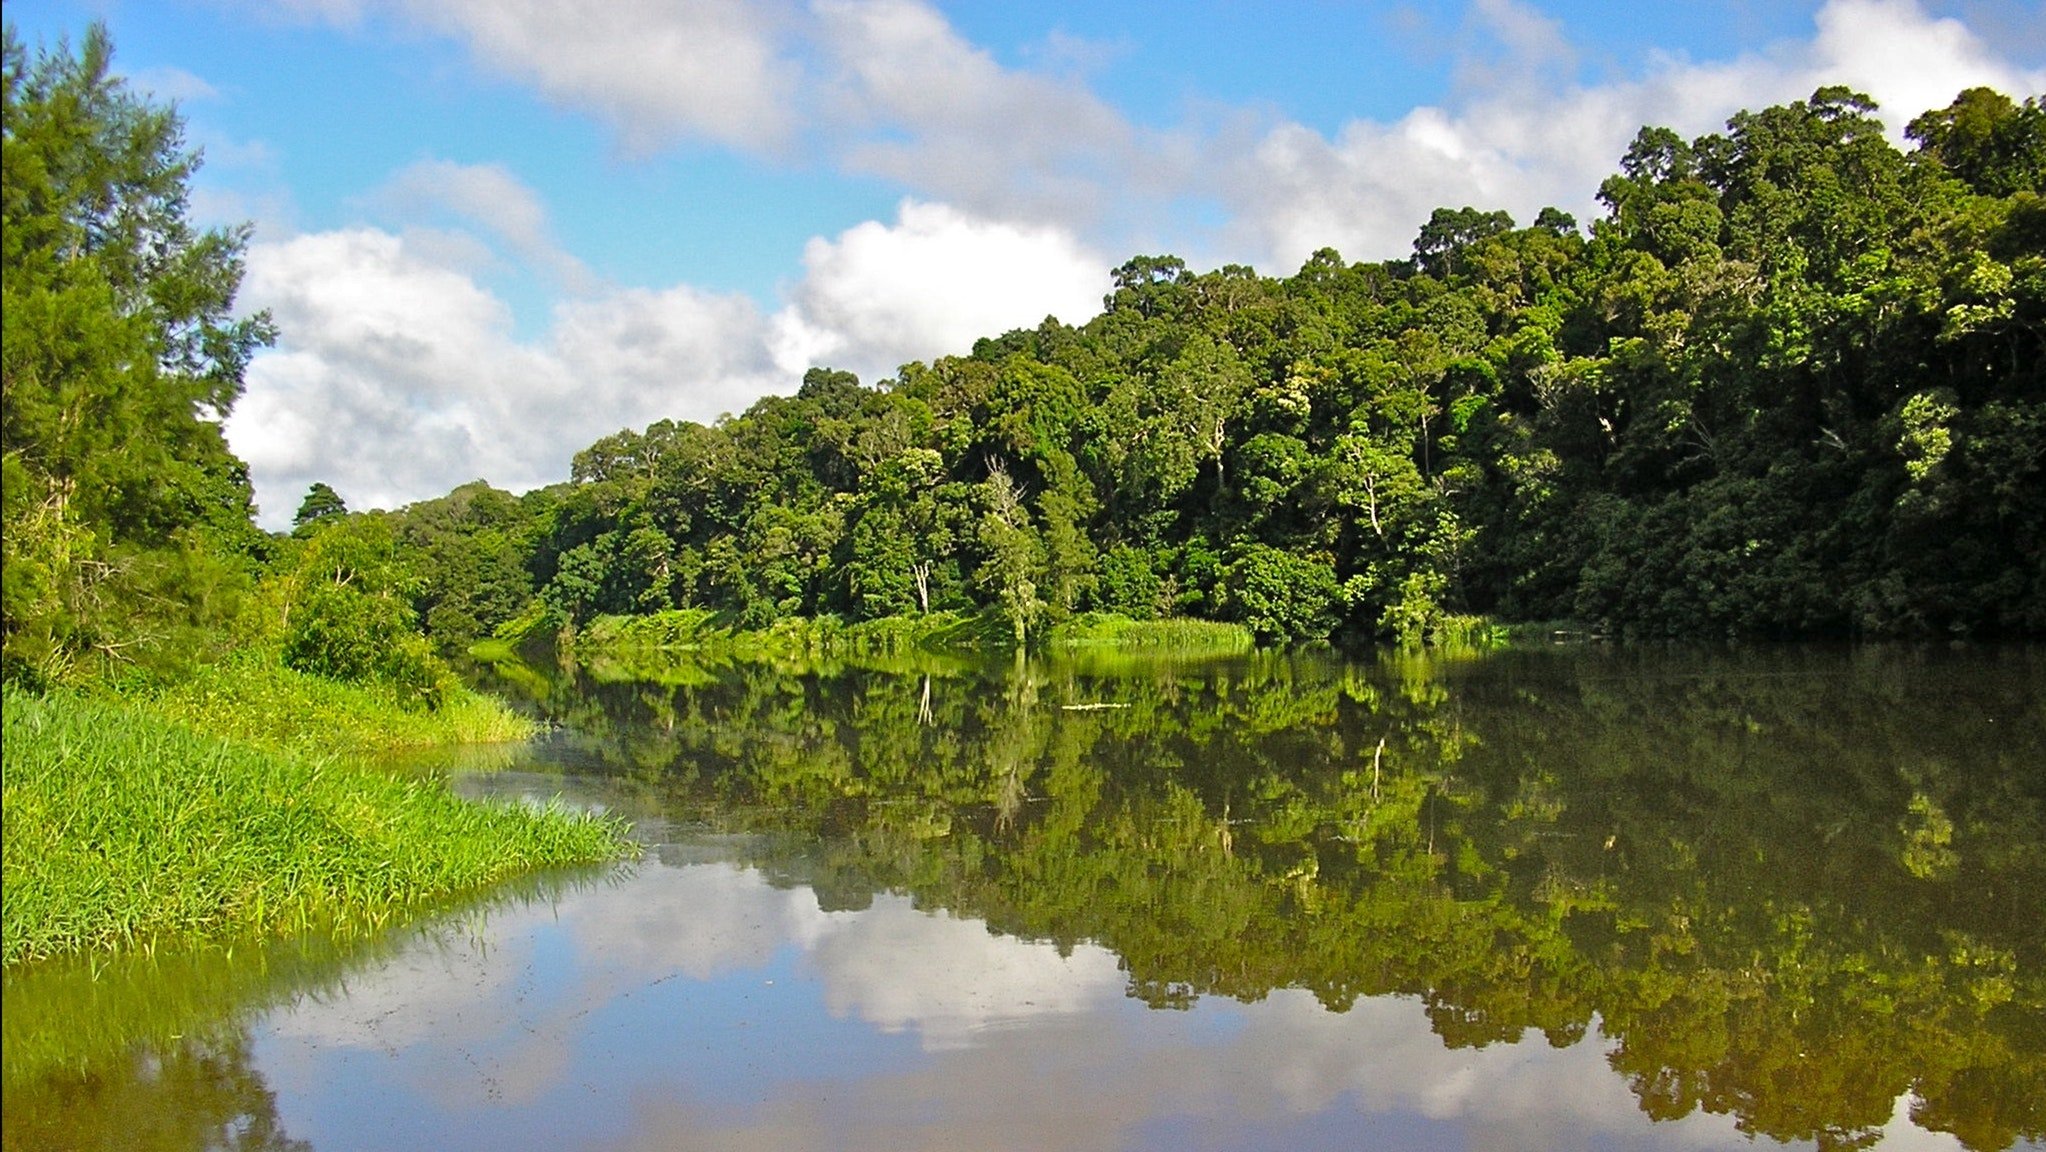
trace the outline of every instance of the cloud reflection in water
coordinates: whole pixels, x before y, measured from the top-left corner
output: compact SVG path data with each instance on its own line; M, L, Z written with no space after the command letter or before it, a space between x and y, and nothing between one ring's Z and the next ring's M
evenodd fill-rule
M737 1148L1089 1148L1355 1145L1538 1150L1614 1146L1690 1149L1752 1146L1727 1117L1703 1114L1650 1127L1627 1086L1606 1067L1607 1046L1597 1035L1560 1050L1531 1035L1523 1043L1448 1050L1413 998L1368 999L1339 1015L1298 990L1246 1004L1208 997L1188 1011L1151 1011L1127 996L1115 955L1084 943L1067 954L884 894L863 911L821 911L808 887L777 887L759 872L716 861L675 866L650 860L601 884L423 936L388 965L351 980L344 994L304 1002L259 1024L257 1041L289 1129L324 1149L426 1141L441 1147Z

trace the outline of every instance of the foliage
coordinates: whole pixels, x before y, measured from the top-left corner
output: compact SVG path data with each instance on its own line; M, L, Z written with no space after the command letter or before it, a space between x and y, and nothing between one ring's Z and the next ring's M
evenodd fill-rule
M0 674L7 684L6 960L194 934L263 931L326 920L374 924L408 903L478 886L535 864L595 858L617 850L617 829L573 816L470 807L437 784L342 770L307 753L455 739L509 739L530 733L531 724L461 688L417 628L423 581L387 518L350 516L331 487L314 486L291 538L268 537L254 527L247 472L221 434L252 354L274 336L268 317L232 314L249 229L198 231L187 218L188 185L198 163L175 112L133 96L114 74L106 29L95 24L78 47L29 52L5 31L0 317L0 547L4 547ZM268 746L270 752L199 735L164 716ZM464 606L500 608L472 589ZM51 691L47 696L16 695L17 684Z
M1892 146L1866 97L1831 86L1805 100L1733 116L1724 131L1691 139L1645 127L1598 190L1606 212L1586 228L1552 208L1522 229L1501 211L1441 208L1419 231L1412 258L1356 265L1325 249L1279 280L1236 266L1198 273L1173 256L1139 256L1118 269L1105 313L1077 329L1048 320L866 387L847 373L814 369L799 390L708 426L667 421L607 437L578 456L572 482L520 498L496 495L494 519L462 521L430 502L404 514L439 589L416 600L430 633L454 647L542 604L553 622L707 608L755 630L793 616L862 621L946 611L998 613L1013 643L1034 644L1067 617L1092 612L1241 621L1263 638L1441 642L1486 620L1572 619L1635 636L2040 634L2046 624L2046 203L2039 194L2046 111L1981 88L1910 122L1916 152Z
M1278 642L1325 637L1337 622L1342 593L1333 566L1324 559L1302 556L1253 542L1234 549L1223 573L1220 595L1222 611L1248 626L1260 640Z
M315 755L372 755L406 748L520 741L537 734L537 725L497 700L454 683L448 687L438 707L428 710L396 685L386 682L342 682L292 669L257 652L245 651L179 681L122 694L121 702L137 710L203 732L267 750Z
M8 26L4 50L4 189L0 189L0 323L4 323L0 455L5 461L4 675L12 681L53 681L88 663L173 665L205 651L229 616L261 539L252 526L247 472L226 448L219 424L238 395L249 356L273 335L267 316L232 315L247 229L198 231L186 220L187 187L197 163L175 114L139 99L113 74L106 30L94 25L74 55L65 47L31 56Z
M1241 654L1253 648L1254 636L1247 628L1229 623L1184 619L1160 620L1135 620L1111 613L1096 612L1073 617L1054 628L1046 645L1053 650L1105 648L1177 653Z
M344 682L379 681L394 687L416 706L437 707L451 688L453 676L418 632L411 594L417 579L401 554L395 529L384 516L368 515L330 519L306 541L289 567L267 580L264 589L265 609L275 606L283 664L291 669Z
M348 510L342 497L330 486L323 482L314 482L293 518L293 534L304 534L319 526L320 522L330 517L345 515Z

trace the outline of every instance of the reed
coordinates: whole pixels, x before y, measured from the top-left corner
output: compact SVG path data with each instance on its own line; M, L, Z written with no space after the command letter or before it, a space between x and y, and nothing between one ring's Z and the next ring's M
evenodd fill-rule
M4 869L0 869L0 949L7 964L91 948L130 948L163 939L224 937L330 927L345 929L379 927L405 910L541 867L603 861L630 851L618 822L556 806L475 803L458 798L443 780L395 775L300 752L282 752L206 735L138 708L66 692L38 696L8 688L4 700Z

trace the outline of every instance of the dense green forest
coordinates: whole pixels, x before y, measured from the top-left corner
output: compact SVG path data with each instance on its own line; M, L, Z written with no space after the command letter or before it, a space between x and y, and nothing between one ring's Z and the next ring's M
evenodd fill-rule
M105 36L94 33L78 59L6 49L5 663L11 681L61 680L78 667L175 668L256 642L306 673L388 682L430 703L447 678L419 629L450 650L487 635L677 608L707 609L742 628L820 615L851 621L935 613L978 614L1021 641L1080 612L1240 621L1265 640L1427 638L1457 616L1570 621L1636 635L2040 635L2046 615L2046 107L1979 88L1909 122L1910 150L1892 146L1869 100L1839 87L1734 119L1696 141L1646 127L1597 193L1606 211L1586 228L1553 208L1522 228L1503 212L1440 208L1420 231L1410 258L1356 265L1325 249L1284 280L1235 266L1198 274L1171 256L1136 257L1117 269L1104 313L1078 328L1049 319L867 387L848 373L813 368L797 390L710 425L666 421L606 437L576 455L569 482L516 497L478 482L395 514L350 515L333 489L316 485L288 538L254 528L248 477L219 431L250 357L273 336L267 317L232 314L245 231L194 232L183 210L192 167L174 113L138 101L107 75Z
M189 185L200 159L185 143L178 114L132 94L112 69L112 45L103 28L93 27L78 44L30 54L9 27L4 49L4 279L0 279L4 382L0 397L0 464L4 464L4 672L7 682L35 687L78 682L173 682L234 652L259 652L298 672L372 686L404 704L434 706L460 686L418 630L410 575L386 523L353 523L320 539L274 537L255 526L250 477L221 432L252 356L277 335L268 315L234 312L249 228L199 230L188 218Z
M1104 314L1077 328L1048 319L867 387L843 371L811 370L798 390L707 426L666 421L604 438L576 456L571 483L517 498L476 484L405 512L401 531L422 559L421 608L430 629L457 641L518 617L535 593L557 620L706 607L753 628L790 615L865 619L940 610L996 612L1021 636L1080 611L1240 620L1266 639L1424 637L1450 612L1517 620L1572 619L1634 635L2039 635L2046 619L2046 107L1976 88L1910 122L1911 151L1890 144L1869 100L1838 87L1805 101L1734 116L1725 132L1687 141L1664 128L1643 129L1597 195L1607 211L1586 229L1553 208L1522 228L1503 212L1441 208L1418 233L1411 258L1356 265L1325 249L1284 280L1235 265L1197 275L1174 257L1137 257L1116 270Z

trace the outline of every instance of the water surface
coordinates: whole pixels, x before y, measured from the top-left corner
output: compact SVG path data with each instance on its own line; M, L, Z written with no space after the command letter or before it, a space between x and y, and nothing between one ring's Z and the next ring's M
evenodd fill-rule
M1654 651L1578 647L1433 661L1262 654L1220 661L872 662L882 666L697 666L519 674L512 685L566 727L504 769L459 779L470 792L569 798L631 815L651 849L635 866L540 879L364 942L313 942L43 966L7 975L4 1135L12 1147L457 1148L2039 1148L2046 1126L2046 654L2034 649Z

